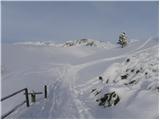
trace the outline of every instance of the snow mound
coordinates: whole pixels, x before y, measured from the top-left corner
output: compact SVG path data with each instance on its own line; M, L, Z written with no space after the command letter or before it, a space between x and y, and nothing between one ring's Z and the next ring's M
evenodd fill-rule
M108 107L112 108L113 106L112 112L114 112L115 117L119 118L121 116L117 113L116 115L116 112L121 111L126 111L120 115L124 116L122 115L124 114L128 114L131 119L133 115L133 119L136 113L139 118L144 118L144 114L148 115L145 117L149 117L153 118L157 116L158 116L156 104L159 92L159 61L158 50L159 46L155 44L155 46L145 49L136 52L128 56L127 57L122 63L114 63L109 67L96 79L100 82L98 82L90 89L92 97L93 97L96 103L100 106ZM143 108L145 105L145 109ZM135 110L140 109L137 111ZM152 95L152 100L151 98ZM133 113L134 110L134 115Z
M103 79L104 77L104 82L121 84L134 86L135 85L133 84L138 85L137 83L140 83L143 87L145 89L159 90L158 83L158 71L159 73L158 66L158 58L159 60L158 53L158 46L155 46L150 48L133 54L129 56L128 57L123 63L115 63L108 68L102 75ZM151 84L152 86L154 82L155 83L153 87L151 89ZM146 85L143 85L144 84Z
M105 42L95 40L91 39L79 39L81 40L69 41L65 42L64 46L63 44L64 47L79 46L88 46L92 47L107 48L112 48L115 46L109 42L109 41L105 43Z

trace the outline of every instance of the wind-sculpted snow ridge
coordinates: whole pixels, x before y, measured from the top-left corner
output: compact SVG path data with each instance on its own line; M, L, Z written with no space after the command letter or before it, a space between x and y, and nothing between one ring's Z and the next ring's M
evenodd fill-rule
M109 42L103 42L91 39L81 39L79 40L71 41L67 41L64 45L65 47L78 46L86 46L95 47L108 48L108 49L111 48L116 47L108 41Z

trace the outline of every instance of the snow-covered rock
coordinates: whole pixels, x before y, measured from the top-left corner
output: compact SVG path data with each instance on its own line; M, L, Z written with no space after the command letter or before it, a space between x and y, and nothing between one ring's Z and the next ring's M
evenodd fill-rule
M78 46L87 46L94 47L105 48L109 48L107 49L112 48L115 46L108 41L109 42L103 42L91 39L79 39L81 40L68 41L67 40L63 46L65 47Z

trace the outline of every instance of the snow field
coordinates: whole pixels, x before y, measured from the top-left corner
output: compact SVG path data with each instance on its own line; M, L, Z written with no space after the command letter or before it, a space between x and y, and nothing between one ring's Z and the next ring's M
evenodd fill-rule
M145 42L141 41L135 41L133 42L123 49L118 46L110 49L76 46L67 48L65 47L37 46L25 45L8 45L2 46L2 96L5 96L15 91L25 87L29 88L30 90L34 89L36 91L43 91L43 86L44 84L48 85L49 89L48 99L44 100L43 96L39 96L38 101L27 109L24 105L7 118L85 118L158 118L158 71L158 50L157 39L149 39ZM120 98L120 100L116 106L107 107L99 106L96 100L105 94L114 91ZM21 95L15 98L19 100L10 100L7 104L2 103L2 113L4 113L11 109L17 103L23 100ZM103 81L97 78L102 75ZM90 92L94 89L96 89L94 92ZM95 95L98 90L99 94Z

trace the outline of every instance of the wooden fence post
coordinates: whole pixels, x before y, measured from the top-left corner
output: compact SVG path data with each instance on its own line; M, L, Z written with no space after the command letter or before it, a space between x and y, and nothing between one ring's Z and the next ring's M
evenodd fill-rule
M36 101L36 93L35 95L34 90L32 94L31 92L31 101L35 103Z
M47 98L47 86L45 84L44 89L44 98Z
M29 107L30 106L29 103L28 91L27 87L25 90L26 102L26 106Z

